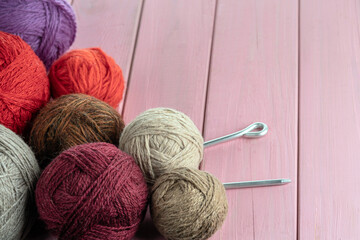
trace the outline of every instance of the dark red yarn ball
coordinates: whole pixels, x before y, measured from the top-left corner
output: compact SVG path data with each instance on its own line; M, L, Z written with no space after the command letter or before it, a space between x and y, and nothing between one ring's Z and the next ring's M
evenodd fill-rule
M112 144L104 143L90 143L73 147L63 152L48 165L43 172L37 184L36 193L36 201L40 217L46 224L49 230L61 239L132 239L140 223L143 219L148 199L148 192L146 183L140 169L136 164L132 157L121 151Z

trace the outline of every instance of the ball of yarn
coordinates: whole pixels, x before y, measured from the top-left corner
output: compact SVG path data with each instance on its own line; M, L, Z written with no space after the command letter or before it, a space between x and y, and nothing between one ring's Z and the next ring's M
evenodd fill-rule
M23 132L27 124L38 110L47 103L50 97L49 81L44 67L40 60L35 54L28 44L27 44L19 37L4 32L0 32L0 123L18 134ZM2 10L0 5L0 11Z
M35 189L35 183L40 173L40 169L33 153L20 137L10 130L2 125L0 125L0 210L0 239L14 240L17 239L24 239L24 238L30 229L35 219L36 213L34 193Z
M68 49L74 41L76 32L75 14L70 5L64 0L0 0L0 31L11 33L19 36L30 45L35 52L44 63L48 69L54 61Z
M199 131L191 119L181 112L167 108L155 108L146 111L138 116L128 125L125 128L120 139L120 149L132 155L142 170L146 180L151 185L161 175L166 172L178 167L187 167L198 168L203 156L203 139Z
M222 225L226 217L228 210L228 206L224 187L220 181L210 174L196 169L184 168L179 168L167 173L158 178L152 188L151 209L151 215L154 223L159 232L168 239L173 240L200 240L207 239L215 233Z
M51 92L53 97L56 98L63 95L73 93L84 93L95 97L106 102L113 107L117 108L123 96L124 88L124 80L121 68L116 64L114 60L99 48L90 48L88 49L74 50L65 54L52 65L49 75L51 86Z
M113 108L107 104L93 97L81 94L65 95L51 102L44 107L34 121L30 132L29 141L30 145L33 149L42 169L62 151L74 146L86 143L95 142L107 142L118 146L119 138L124 126L124 124L118 112Z
M106 143L91 143L73 147L63 152L56 158L49 165L43 172L37 184L36 193L36 201L40 217L47 225L48 229L61 239L102 239L131 239L135 233L144 216L147 204L148 194L147 186L142 174L132 157L121 151L113 145Z

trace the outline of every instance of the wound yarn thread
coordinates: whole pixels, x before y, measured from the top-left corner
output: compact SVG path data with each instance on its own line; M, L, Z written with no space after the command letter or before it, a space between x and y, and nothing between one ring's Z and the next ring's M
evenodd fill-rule
M65 54L56 61L52 66L49 73L49 77L51 85L52 98L56 98L63 95L73 93L81 93L93 96L107 103L116 109L123 97L124 87L124 78L121 69L112 58L99 48L90 48L86 49L73 50Z
M40 109L49 101L50 95L50 89L49 82L44 65L36 55L28 44L23 41L20 37L0 31L0 123L18 134L22 134L27 124ZM0 12L2 10L0 5Z
M64 0L0 0L0 31L6 32L20 36L24 41L28 43L43 62L48 69L54 61L67 50L70 48L75 39L76 31L76 24L74 11L70 5Z
M144 216L147 205L148 195L147 185L139 168L131 156L121 151L113 145L106 143L91 143L73 147L63 152L55 159L48 166L43 172L37 184L36 193L36 201L41 219L47 224L48 229L61 239L67 240L72 239L116 239L123 240L132 238Z
M135 160L142 170L146 180L151 185L160 176L164 173L178 167L185 167L198 168L203 156L203 138L195 125L188 116L176 110L168 108L155 108L146 111L139 115L129 124L125 128L120 139L119 148L124 151L133 156Z
M169 240L201 240L210 238L222 225L226 217L228 210L228 205L224 186L217 178L206 172L195 169L187 168L178 168L164 174L157 179L151 190L152 197L150 206L152 219L159 232Z
M29 144L33 149L38 160L41 168L45 168L53 158L54 158L62 151L74 146L86 143L97 142L107 142L118 146L119 138L124 127L124 123L121 117L117 111L106 103L88 95L80 94L69 94L54 100L44 107L34 121L30 133L29 140Z
M0 199L0 239L13 240L24 239L31 227L35 219L36 213L34 194L35 188L35 182L40 174L40 170L38 164L32 151L25 143L22 139L9 129L0 124Z

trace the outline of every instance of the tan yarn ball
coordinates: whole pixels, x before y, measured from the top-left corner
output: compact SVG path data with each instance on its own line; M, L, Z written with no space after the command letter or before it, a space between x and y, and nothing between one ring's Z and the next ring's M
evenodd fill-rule
M0 208L0 239L13 240L24 239L29 231L35 219L36 215L35 199L34 198L35 184L40 174L40 169L33 153L23 140L13 132L2 125L0 125Z
M162 174L175 168L181 167L198 168L203 157L203 138L195 125L188 116L176 110L167 108L154 108L144 112L137 117L128 125L125 128L120 139L120 149L133 156L143 172L146 180L150 186Z
M217 178L206 172L195 169L185 168L179 168L160 176L152 187L152 196L150 208L153 221L159 232L169 240L201 240L210 238L222 225L226 217L228 210L228 205L224 186Z

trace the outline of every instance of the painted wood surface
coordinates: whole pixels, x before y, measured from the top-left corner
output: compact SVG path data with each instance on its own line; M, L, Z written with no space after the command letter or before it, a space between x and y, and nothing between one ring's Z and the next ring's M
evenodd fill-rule
M290 178L293 182L285 186L228 190L229 214L223 227L212 239L275 239L296 239L297 189L297 152L298 48L298 2L294 0L285 1L275 0L247 1L229 0L219 0L217 8L214 39L206 111L204 134L206 140L237 131L256 121L268 123L269 133L261 139L239 139L206 149L203 168L212 173L224 182L256 180L278 178Z
M343 239L352 240L359 239L360 233L360 193L358 189L360 182L359 168L360 164L360 71L360 2L356 0L339 1L333 0L302 0L300 7L300 77L300 123L299 168L300 172L299 201L299 239Z
M157 107L171 107L184 112L191 117L199 129L202 129L203 122L208 71L215 7L215 0L204 0L198 1L186 0L180 1L158 0L156 1L145 1L142 16L129 86L128 93L125 104L124 114L125 122L128 123L140 113L150 108Z
M114 58L117 64L122 68L124 77L126 82L128 81L131 64L137 35L138 26L141 14L142 0L73 0L72 5L76 14L78 28L76 39L72 47L74 49L93 47L100 47L109 55ZM121 111L123 106L123 100L119 107L119 111Z

